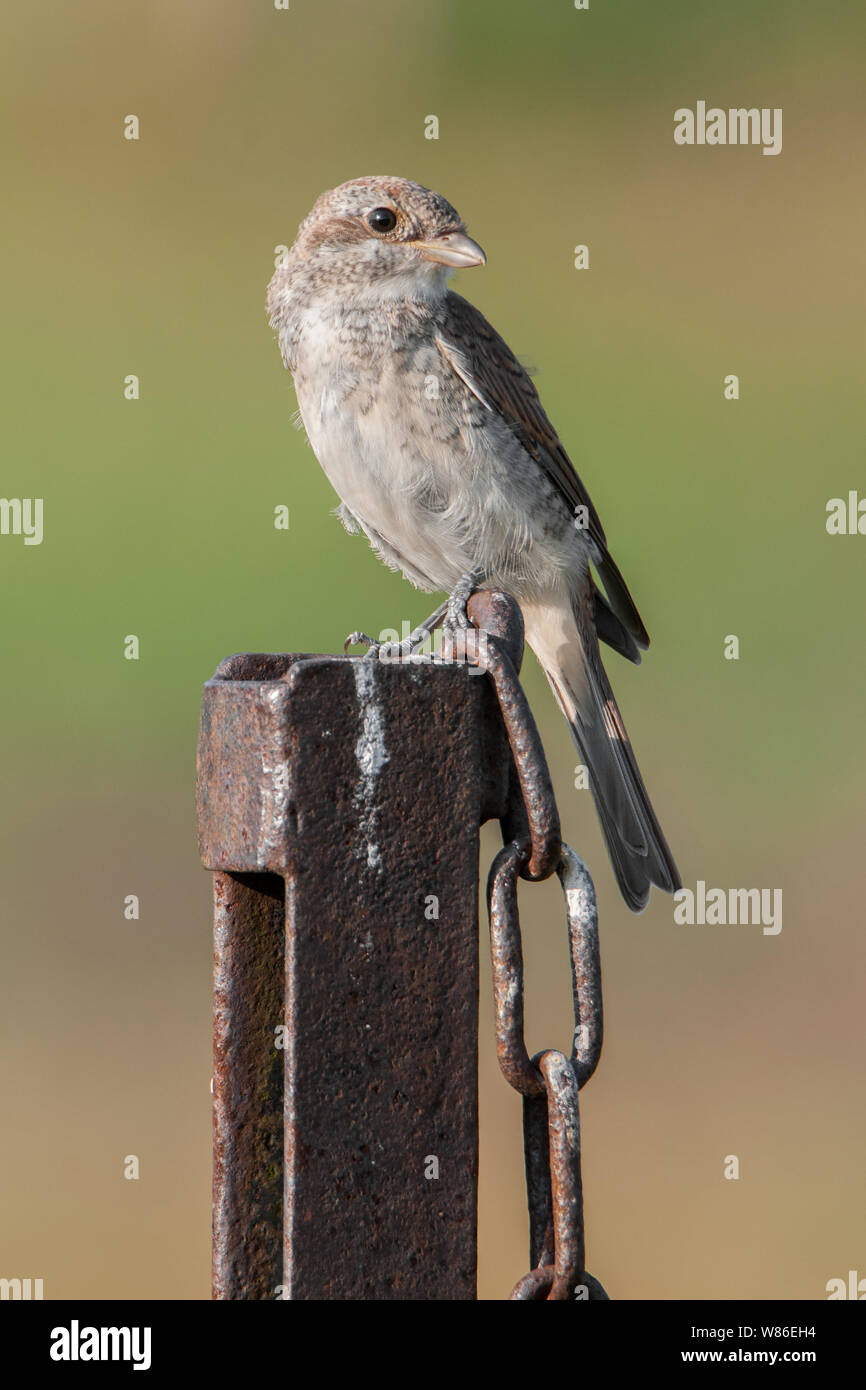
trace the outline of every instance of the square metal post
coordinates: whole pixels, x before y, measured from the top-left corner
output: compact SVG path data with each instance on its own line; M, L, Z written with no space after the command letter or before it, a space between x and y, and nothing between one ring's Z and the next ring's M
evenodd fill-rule
M199 838L203 863L215 872L214 1178L214 1297L224 1299L471 1299L475 1297L477 1152L478 836L481 821L505 812L511 759L488 678L466 665L394 663L358 658L245 654L227 659L204 688L198 767ZM516 615L500 595L477 596L488 622L513 636Z

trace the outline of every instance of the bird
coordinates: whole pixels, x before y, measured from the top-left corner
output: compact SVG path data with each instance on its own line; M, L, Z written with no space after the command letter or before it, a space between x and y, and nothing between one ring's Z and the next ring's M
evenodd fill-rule
M319 196L269 282L265 310L294 383L301 421L313 450L341 502L335 511L349 533L363 532L382 560L420 589L452 596L434 615L465 626L465 604L473 589L497 589L511 596L522 610L526 638L567 721L583 762L617 884L629 909L640 913L649 901L651 884L670 894L681 887L681 879L649 798L600 654L600 641L637 664L650 639L609 547L598 513L543 408L528 371L478 309L448 286L454 270L486 265L485 254L453 206L439 193L400 176L367 176L345 182Z

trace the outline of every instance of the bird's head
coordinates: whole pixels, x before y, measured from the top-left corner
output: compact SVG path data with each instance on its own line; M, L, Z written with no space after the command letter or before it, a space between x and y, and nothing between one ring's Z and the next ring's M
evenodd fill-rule
M456 268L485 265L484 250L467 235L461 216L442 196L418 184L399 177L360 177L324 193L301 224L285 268L291 277L299 274L313 292L337 294L347 303L380 298L431 298L444 293L446 277Z

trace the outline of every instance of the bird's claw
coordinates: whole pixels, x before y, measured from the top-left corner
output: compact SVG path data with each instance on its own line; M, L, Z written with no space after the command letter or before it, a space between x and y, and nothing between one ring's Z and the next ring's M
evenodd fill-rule
M360 630L354 631L348 635L344 643L344 655L350 646L364 644L367 648L365 658L395 661L411 660L428 639L436 625L442 620L445 633L465 633L474 629L466 612L468 600L484 576L479 572L471 572L462 576L449 598L403 641L383 643Z
M434 628L443 618L447 611L447 604L442 604L407 637L401 641L383 643L360 631L354 631L346 639L344 646L344 654L351 645L364 644L369 648L366 656L386 661L393 661L397 662L413 658L419 650L429 639Z
M472 626L467 614L467 603L484 576L478 571L468 573L462 576L448 600L444 626L454 631L469 631Z
M360 630L356 630L349 634L345 640L343 650L346 655L350 646L359 645L365 645L368 649L364 657L376 658L379 654L381 644L375 639Z

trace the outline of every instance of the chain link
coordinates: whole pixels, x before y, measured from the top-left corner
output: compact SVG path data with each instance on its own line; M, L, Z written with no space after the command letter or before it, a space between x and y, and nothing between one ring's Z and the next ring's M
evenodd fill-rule
M579 1091L595 1071L601 1050L603 1027L597 908L594 886L584 862L562 839L551 779L535 723L511 660L498 640L489 633L477 660L492 677L515 764L509 810L501 825L505 842L490 870L488 892L497 1056L506 1081L523 1096L525 1162L530 1223L530 1259L533 1269L511 1290L512 1301L557 1301L579 1297L600 1302L608 1297L600 1283L585 1271L579 1104ZM518 877L539 882L556 871L560 879L567 908L575 1024L571 1056L549 1049L530 1058L525 1044L523 958L517 898Z

